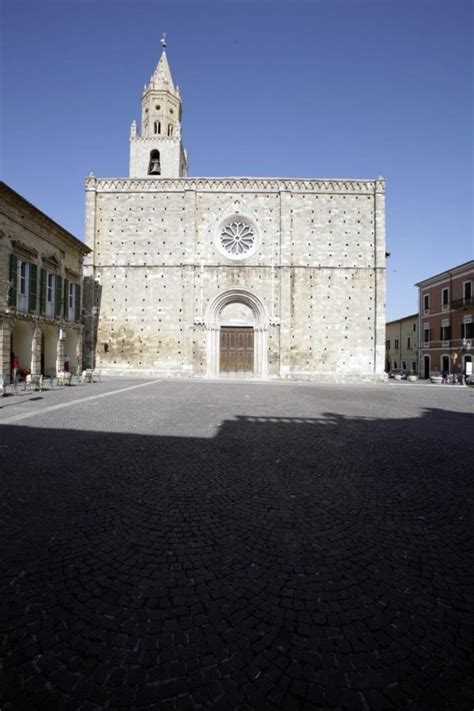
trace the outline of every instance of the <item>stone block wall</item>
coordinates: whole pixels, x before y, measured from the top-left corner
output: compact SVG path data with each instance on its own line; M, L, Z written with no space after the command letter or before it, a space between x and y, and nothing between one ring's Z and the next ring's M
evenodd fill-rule
M218 327L212 306L218 296L233 288L262 302L259 325L265 332L265 376L331 380L383 378L385 331L385 272L384 181L335 181L252 179L88 179L86 185L86 241L94 251L87 270L91 281L101 292L95 353L96 366L120 372L144 372L168 375L210 375L209 331ZM248 257L241 260L230 259L218 241L223 225L230 220L249 222L257 239Z

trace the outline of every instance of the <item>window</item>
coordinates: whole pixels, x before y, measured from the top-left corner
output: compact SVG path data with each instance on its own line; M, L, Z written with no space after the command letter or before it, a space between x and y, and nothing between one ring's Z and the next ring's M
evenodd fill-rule
M430 306L430 301L429 294L425 294L424 297L424 311L429 310Z
M469 281L468 282L464 282L463 289L463 293L464 301L469 301L472 297L472 283L473 282Z
M410 350L411 348L411 338L409 337L407 337L407 349Z
M24 261L20 261L18 268L18 291L17 308L23 311L28 311L29 278L29 264Z
M402 361L402 369L405 370L406 370L406 362L404 361Z
M46 313L50 316L54 316L55 296L55 275L48 273L47 276L46 309Z
M413 324L413 332L416 332L416 324Z
M424 324L423 330L424 332L424 344L428 344L430 341L430 331L429 324Z
M473 339L474 337L474 325L471 321L470 323L463 323L462 325L461 334L461 338Z
M70 321L78 321L80 317L80 286L74 283L68 283L67 288L67 305L66 318Z
M449 341L451 338L451 326L449 325L442 325L441 328L440 337L442 341Z
M391 341L390 340L386 340L386 349L389 350L390 350L391 345Z
M171 137L172 137L173 133L173 125L169 124L168 127L168 136Z
M25 295L27 292L27 284L28 268L28 264L25 262L20 262L20 285L19 290L20 294Z
M399 349L399 339L395 339L395 343L394 347L396 351L397 350Z
M415 375L417 372L417 365L415 361L412 361L411 364L411 370Z
M443 310L444 310L449 307L449 288L447 287L442 289L442 297L441 301Z
M161 124L158 120L154 122L154 133L156 134L160 134L161 132Z

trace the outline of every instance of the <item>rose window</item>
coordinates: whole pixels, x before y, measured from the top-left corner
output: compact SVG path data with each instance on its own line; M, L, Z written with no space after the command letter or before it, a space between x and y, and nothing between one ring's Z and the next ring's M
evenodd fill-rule
M220 241L224 250L234 257L243 256L251 250L255 242L255 235L251 226L246 223L234 221L224 226L221 233Z

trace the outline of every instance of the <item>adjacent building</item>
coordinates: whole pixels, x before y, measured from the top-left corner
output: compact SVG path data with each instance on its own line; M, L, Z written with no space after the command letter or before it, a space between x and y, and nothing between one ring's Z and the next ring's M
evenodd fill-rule
M472 363L472 353L471 348L474 341L474 292L473 288L474 276L474 259L415 284L419 290L419 366L421 377L428 378L432 372L452 372L459 374L466 372L466 363Z
M165 51L142 95L141 134L134 121L130 130L130 177L97 178L92 175L86 180L86 242L92 251L87 259L85 308L87 364L109 372L217 378L240 377L312 379L334 381L385 380L385 184L383 179L300 179L235 177L223 178L189 177L181 133L182 104L179 89L174 85Z
M401 368L408 371L413 374L418 374L418 314L414 314L394 321L387 322L386 327L386 370L397 369Z
M90 251L88 247L4 183L0 183L0 353L1 373L7 382L11 381L13 364L16 359L20 369L34 374L55 375L68 362L71 371L80 371L82 366L83 327L81 321L81 277L83 256Z

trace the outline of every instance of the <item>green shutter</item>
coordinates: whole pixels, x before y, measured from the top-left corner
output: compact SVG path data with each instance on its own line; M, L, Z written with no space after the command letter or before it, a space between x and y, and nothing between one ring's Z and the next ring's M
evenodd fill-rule
M55 301L54 314L57 319L61 316L62 307L61 309L62 303L62 279L60 275L55 275Z
M9 306L16 307L17 301L17 291L18 269L18 262L17 258L14 254L10 254L10 266L9 285L8 302Z
M64 309L63 311L65 320L66 319L68 319L69 296L68 292L69 290L69 282L66 278L64 281Z
M46 311L46 283L47 273L45 268L41 268L40 275L40 311L43 315Z
M37 264L29 264L29 299L28 308L30 312L36 311L37 305L37 288L38 284L37 275Z
M81 289L80 285L75 285L75 321L78 322L80 321L81 311Z

